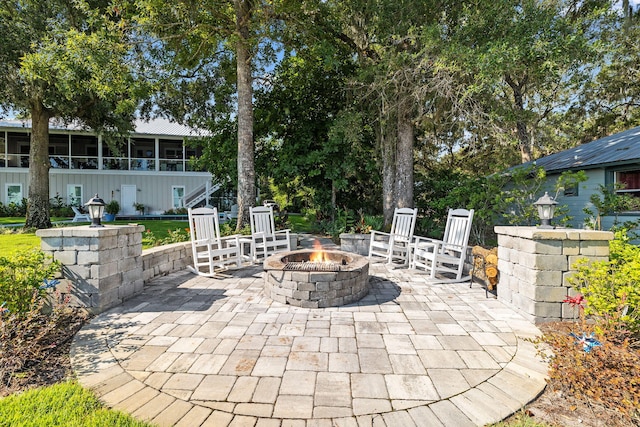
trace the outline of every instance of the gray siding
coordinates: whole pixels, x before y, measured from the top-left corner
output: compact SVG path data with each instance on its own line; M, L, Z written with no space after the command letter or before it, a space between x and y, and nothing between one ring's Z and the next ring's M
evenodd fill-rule
M52 169L49 174L50 180L50 196L54 197L58 193L66 204L67 200L67 188L68 184L81 185L83 192L82 197L84 203L96 193L107 202L114 199L122 204L120 186L129 184L137 187L136 201L145 205L148 214L160 214L172 207L172 186L184 186L186 194L211 179L211 174L204 172L187 172L183 173L167 172L119 171L97 170L70 170ZM6 203L5 184L22 184L23 198L28 196L28 169L1 168L0 173L0 187L2 191L2 203ZM122 213L135 213L135 210L128 206L121 206Z
M594 194L601 196L600 185L605 185L606 181L606 173L605 169L592 169L584 171L587 174L588 180L580 184L578 196L566 197L561 194L557 197L558 204L569 206L569 214L573 219L568 226L575 228L584 228L587 217L582 210L586 207L596 212L589 198ZM621 222L640 219L640 215L632 214L625 214L617 217L613 216L607 216L602 218L602 227L606 230L610 229L613 224L616 220ZM550 185L548 187L552 189L555 182L559 175L553 174L548 177ZM548 192L552 194L552 190Z

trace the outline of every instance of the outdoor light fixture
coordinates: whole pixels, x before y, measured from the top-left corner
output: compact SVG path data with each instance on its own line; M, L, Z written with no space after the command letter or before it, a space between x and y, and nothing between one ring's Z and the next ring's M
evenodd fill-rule
M96 193L94 197L89 200L85 205L87 207L89 215L92 221L90 227L103 227L101 220L106 203Z
M532 203L537 206L538 212L541 222L540 228L554 228L551 224L551 220L553 217L555 209L555 205L557 205L557 202L545 192L544 196L540 197L536 202Z

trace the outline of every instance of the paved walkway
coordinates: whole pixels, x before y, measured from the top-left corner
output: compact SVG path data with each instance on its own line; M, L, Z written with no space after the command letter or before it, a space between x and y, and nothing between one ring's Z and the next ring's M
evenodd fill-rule
M162 426L279 426L286 427L377 426L473 426L499 421L535 398L545 387L546 366L538 358L533 344L527 340L540 333L537 328L495 299L485 297L485 292L477 285L470 289L468 284L428 285L422 276L402 268L392 269L375 263L370 267L371 292L356 305L324 309L304 309L274 302L262 295L262 266L252 266L228 271L216 279L199 277L185 271L155 279L142 294L97 317L77 335L72 347L72 364L81 384L94 390L107 405Z

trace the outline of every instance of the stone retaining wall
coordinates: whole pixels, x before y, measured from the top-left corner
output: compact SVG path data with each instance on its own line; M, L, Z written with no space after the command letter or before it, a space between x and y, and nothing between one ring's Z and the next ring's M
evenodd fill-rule
M528 319L535 323L539 323L573 318L576 314L563 300L574 293L567 280L575 270L573 266L579 258L586 258L592 261L608 260L609 252L609 240L613 239L613 232L571 229L542 229L534 227L513 227L499 226L494 228L498 236L498 267L500 274L497 294L499 299L515 308Z
M61 282L57 289L64 295L70 295L70 304L83 307L93 314L97 314L120 304L124 301L141 292L144 284L156 277L186 268L192 261L191 247L189 242L179 243L142 250L142 233L145 227L136 225L121 226L112 225L100 228L92 228L85 226L58 228L39 230L35 233L41 238L41 250L63 264Z
M165 275L175 271L181 270L192 264L192 251L190 242L183 242L173 244L160 246L144 250L142 254L143 266L143 278L145 284L156 277Z

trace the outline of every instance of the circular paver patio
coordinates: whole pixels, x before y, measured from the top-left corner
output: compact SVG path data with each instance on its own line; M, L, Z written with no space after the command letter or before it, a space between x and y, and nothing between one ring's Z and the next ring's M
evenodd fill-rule
M308 309L276 303L263 295L262 266L251 266L225 272L218 278L199 277L183 271L153 280L140 294L120 306L98 316L77 335L72 348L72 363L80 383L93 389L107 405L161 425L208 426L451 426L482 425L505 418L536 397L545 387L546 365L537 357L535 347L528 339L540 334L538 329L502 303L490 297L477 285L470 289L468 283L431 285L424 276L403 268L393 269L381 264L371 264L371 292L356 304L336 308Z

